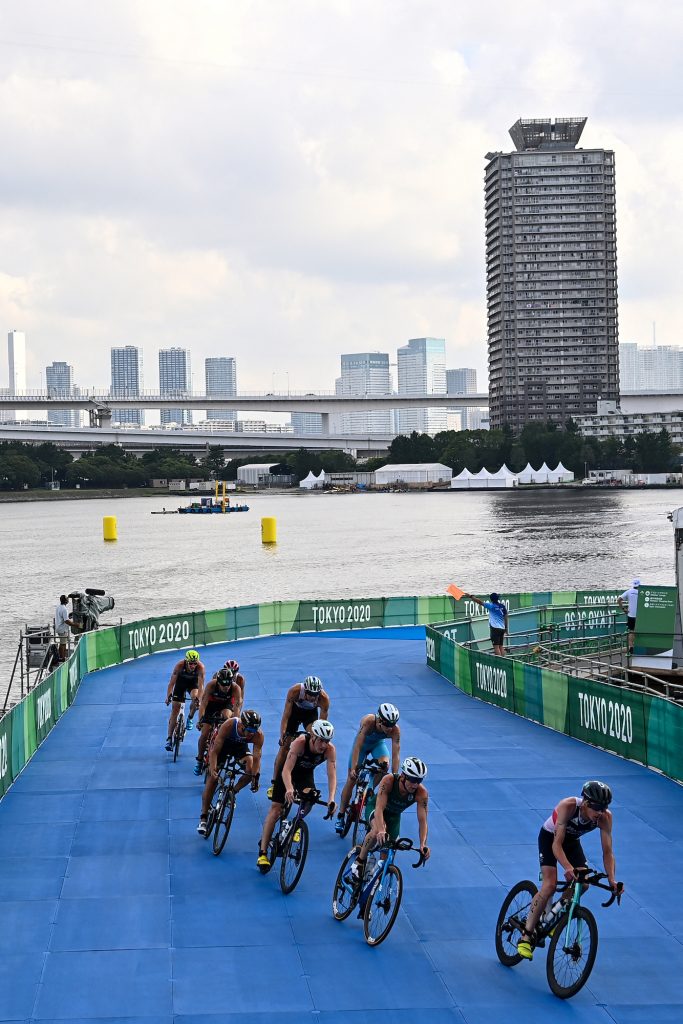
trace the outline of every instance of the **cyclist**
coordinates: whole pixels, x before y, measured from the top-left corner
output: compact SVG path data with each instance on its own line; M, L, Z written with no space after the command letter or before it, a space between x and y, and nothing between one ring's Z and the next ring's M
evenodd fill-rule
M235 716L227 720L221 727L209 755L209 770L202 798L201 813L197 831L201 836L206 834L209 808L218 782L219 770L223 768L228 757L233 757L241 762L244 768L244 774L237 782L234 789L235 795L251 782L252 793L258 791L261 758L264 736L261 727L261 715L253 709L244 709L239 718ZM254 752L248 751L250 743Z
M223 719L227 719L239 713L242 705L242 695L239 685L235 682L233 674L230 669L224 667L218 671L205 688L202 699L199 712L199 723L201 730L199 737L196 762L193 770L196 775L200 775L203 769L205 751L213 726Z
M323 687L322 681L317 676L307 676L303 682L292 685L288 690L280 726L280 746L274 763L273 774L273 783L281 771L291 743L301 726L309 733L312 725L318 718L326 719L329 713L330 699ZM272 785L267 794L272 797Z
M370 828L359 853L351 868L351 879L356 882L362 880L368 853L377 846L382 846L388 839L394 841L399 837L402 813L410 806L416 805L419 830L419 846L425 860L429 859L430 851L427 845L428 825L428 792L423 783L427 773L427 765L417 757L407 757L402 762L400 772L386 775L382 780L376 793L371 794L368 804L369 823Z
M199 704L202 694L205 676L205 669L198 651L190 649L186 652L185 657L174 666L167 689L166 705L172 702L172 708L168 723L168 733L165 748L169 752L172 748L172 739L181 705L184 704L187 694L190 693L192 700L187 725L188 729L192 729L192 717Z
M328 814L334 811L337 782L336 775L336 752L332 740L335 728L326 719L318 719L311 724L310 730L292 740L283 768L274 781L271 807L265 819L259 846L258 867L265 874L272 866L266 852L276 823L285 803L292 804L296 794L304 795L314 789L314 772L316 767L325 761L327 765L328 797Z
M340 805L334 829L341 835L344 829L344 819L360 769L365 759L369 755L383 764L385 772L389 770L389 748L387 740L391 740L391 770L397 773L400 761L400 741L399 712L395 705L388 703L381 703L375 714L368 714L363 717L349 757L347 778L342 791ZM377 785L381 776L376 776L373 784Z
M245 678L240 672L240 667L238 662L234 659L230 659L225 662L224 668L231 670L233 674L234 680L240 688L243 702L245 689Z
M580 871L586 868L586 859L581 843L581 837L598 828L601 833L603 863L610 887L616 891L615 860L612 845L612 814L608 808L612 800L612 792L609 786L601 781L594 780L585 782L580 796L563 798L541 827L538 838L538 844L542 883L539 891L533 898L523 932L517 946L518 953L526 959L532 960L534 947L533 932L548 901L555 892L557 884L557 863L561 865L567 882L576 880Z

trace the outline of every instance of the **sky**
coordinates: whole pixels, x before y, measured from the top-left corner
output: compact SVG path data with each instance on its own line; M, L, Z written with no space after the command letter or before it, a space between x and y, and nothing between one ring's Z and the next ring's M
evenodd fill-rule
M0 336L13 329L27 332L29 386L42 385L45 365L60 358L74 365L77 385L109 386L109 347L132 343L144 349L145 389L157 389L157 349L174 345L191 348L194 390L202 392L205 356L235 356L239 391L332 390L342 351L394 351L414 336L445 337L448 367L475 366L482 391L487 388L483 178L486 152L513 149L507 130L518 117L588 116L581 144L616 151L620 340L649 344L655 332L659 344L680 344L680 268L683 264L683 89L679 69L683 35L683 6L634 0L571 3L437 0L91 0L0 0ZM7 385L6 345L2 344L0 385Z

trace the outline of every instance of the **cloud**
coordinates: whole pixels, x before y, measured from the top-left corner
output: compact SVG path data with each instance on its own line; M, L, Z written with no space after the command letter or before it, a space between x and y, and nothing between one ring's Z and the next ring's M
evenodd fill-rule
M394 350L411 336L446 336L450 365L473 365L486 381L483 174L485 152L511 147L506 130L518 116L588 114L583 144L612 146L616 150L621 332L623 340L648 341L653 318L661 341L678 342L677 268L681 261L681 130L678 56L683 35L680 11L609 0L598 9L586 0L564 9L533 1L522 9L500 2L466 5L424 0L422 4L254 0L250 2L123 0L114 5L28 1L4 11L0 37L0 128L5 156L0 165L0 324L27 330L34 378L52 358L68 358L80 383L107 383L111 344L134 343L143 346L148 387L155 386L156 349L177 343L191 347L196 377L206 355L235 355L241 386L269 390L273 371L287 369L296 388L333 388L341 351Z

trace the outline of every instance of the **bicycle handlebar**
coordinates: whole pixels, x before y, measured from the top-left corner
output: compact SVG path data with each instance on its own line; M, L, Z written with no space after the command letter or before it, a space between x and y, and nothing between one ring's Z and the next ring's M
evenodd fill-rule
M383 844L381 848L388 849L393 849L400 852L406 852L412 850L419 850L419 854L418 861L411 866L414 868L418 868L424 865L426 861L425 855L422 849L415 846L412 839L404 837Z
M607 878L607 874L603 872L599 872L589 868L578 868L576 872L580 872L577 882L582 885L600 888L611 893L610 898L601 904L604 908L612 905L616 899L618 906L620 903L624 888L623 882L617 882L615 890L609 885L604 884L602 880ZM562 888L566 889L576 883L568 882Z

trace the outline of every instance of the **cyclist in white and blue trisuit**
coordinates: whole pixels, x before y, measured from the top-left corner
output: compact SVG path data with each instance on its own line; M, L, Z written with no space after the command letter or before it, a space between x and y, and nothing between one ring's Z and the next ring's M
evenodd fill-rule
M365 715L362 719L349 756L347 778L342 791L338 815L335 824L335 829L340 835L344 829L344 819L360 769L368 755L383 765L385 772L389 770L390 758L392 771L397 772L400 761L400 741L399 712L395 705L386 702L379 705L376 713ZM380 780L377 776L375 784ZM388 747L391 743L391 753Z
M555 892L557 885L557 866L559 862L568 883L576 880L581 869L586 869L586 859L581 843L581 837L599 828L601 834L603 862L609 885L616 892L616 870L612 842L612 814L608 808L612 800L612 792L609 786L601 781L594 780L585 782L580 796L573 796L562 799L541 827L538 839L538 844L542 883L540 889L531 902L529 913L517 947L518 953L526 959L533 959L533 933L547 903Z

